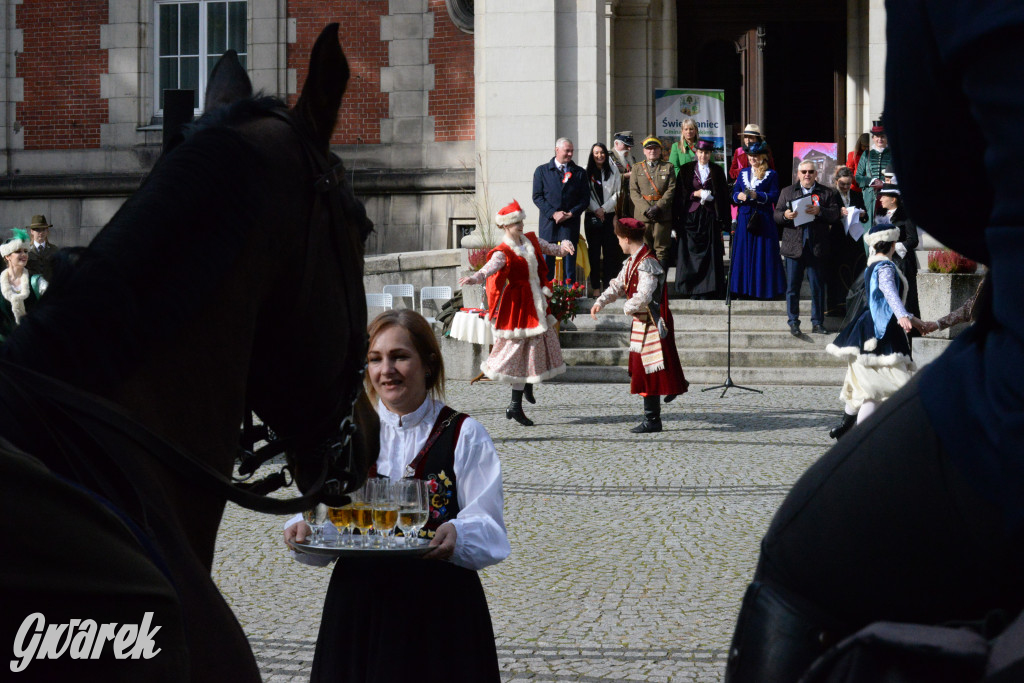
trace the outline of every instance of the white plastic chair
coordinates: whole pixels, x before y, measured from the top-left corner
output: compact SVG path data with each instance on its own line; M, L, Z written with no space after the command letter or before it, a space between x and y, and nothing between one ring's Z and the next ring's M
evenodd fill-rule
M428 316L425 310L424 302L429 301L435 301L446 302L452 298L452 288L449 286L436 286L432 287L422 287L420 294L420 313L426 318L427 322L432 324L438 321L432 316ZM437 312L440 312L440 305L437 305Z
M369 309L374 308L381 308L384 310L388 310L393 308L393 298L391 294L385 293L365 293L367 309L369 315Z
M409 308L415 308L415 301L414 286L411 284L395 284L393 285L385 285L383 288L383 294L391 294L394 299L409 297Z

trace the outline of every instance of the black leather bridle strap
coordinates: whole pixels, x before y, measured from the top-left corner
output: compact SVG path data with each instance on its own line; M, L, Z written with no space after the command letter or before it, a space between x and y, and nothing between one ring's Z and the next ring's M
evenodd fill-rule
M273 499L237 488L230 479L183 449L171 443L128 416L115 404L56 379L0 359L0 371L11 376L39 400L53 402L68 416L76 415L99 422L137 443L143 451L154 457L169 468L202 486L212 493L254 511L275 514L290 514L309 509L318 502L321 489L327 477L327 459L310 493L290 499ZM137 456L123 452L122 445L111 444L105 454L114 461Z

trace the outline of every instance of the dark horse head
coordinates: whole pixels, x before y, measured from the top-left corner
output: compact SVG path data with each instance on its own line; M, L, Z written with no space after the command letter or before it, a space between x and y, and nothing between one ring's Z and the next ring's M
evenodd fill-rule
M253 98L251 83L232 52L213 71L206 96L207 111L158 162L141 187L87 248L64 255L47 293L0 351L1 357L113 402L132 418L184 451L198 455L220 473L230 473L238 444L238 429L250 405L276 434L288 439L298 485L305 490L321 472L318 447L353 410L353 400L361 391L366 344L366 314L362 270L364 240L372 226L344 178L340 162L328 150L349 73L334 24L324 30L314 46L308 76L294 109L273 98ZM224 497L206 494L192 481L173 475L166 486L180 505L180 516L201 557L209 562ZM376 416L363 398L354 409L364 428L356 432L356 480L376 457ZM48 462L60 474L75 469L74 463Z

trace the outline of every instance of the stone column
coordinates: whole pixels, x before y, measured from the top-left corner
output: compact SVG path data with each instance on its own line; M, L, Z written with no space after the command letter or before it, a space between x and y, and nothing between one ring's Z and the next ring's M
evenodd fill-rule
M514 197L527 213L526 230L538 229L538 211L532 200L532 179L535 168L552 157L556 139L564 136L573 139L577 151L576 162L585 165L591 143L602 139L606 129L604 0L521 0L514 3L503 0L479 0L475 4L476 149L479 163L476 187L478 204L483 206L489 197L488 217Z
M678 86L676 35L677 25L675 3L671 0L621 0L613 4L612 37L615 51L612 57L613 110L611 124L615 130L632 130L637 143L646 135L654 132L653 109L653 92L655 88L669 88ZM634 157L642 158L642 153L634 151Z
M868 0L868 42L867 46L868 56L868 75L867 82L868 92L867 103L868 117L866 122L870 128L870 122L880 118L884 108L885 78L885 67L887 50L886 35L886 16L884 0Z
M847 62L846 91L847 95L846 110L846 147L849 152L854 148L860 135L870 128L870 114L868 81L869 59L868 34L868 21L869 15L868 0L849 0L847 6Z

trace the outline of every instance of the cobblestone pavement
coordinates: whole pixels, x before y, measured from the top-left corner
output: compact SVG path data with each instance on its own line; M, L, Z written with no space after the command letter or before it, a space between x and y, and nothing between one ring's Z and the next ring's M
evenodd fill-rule
M740 599L755 567L759 540L790 484L830 446L826 431L840 412L837 387L765 386L763 395L738 390L701 392L698 385L663 410L664 433L636 436L627 431L640 420L641 402L623 385L544 384L536 390L537 404L524 407L537 426L526 429L503 417L509 394L505 384L450 382L447 402L479 419L494 438L503 464L506 518L513 553L506 561L480 572L493 620L503 681L720 681ZM248 634L266 681L307 680L330 568L309 568L290 560L280 540L283 518L265 517L229 505L221 529L213 575Z

